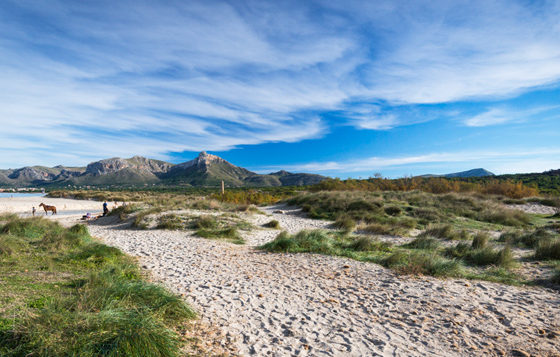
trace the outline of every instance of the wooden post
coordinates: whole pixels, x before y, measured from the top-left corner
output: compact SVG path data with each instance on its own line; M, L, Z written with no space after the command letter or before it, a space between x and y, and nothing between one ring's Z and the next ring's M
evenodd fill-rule
M222 179L221 184L221 189L222 197L222 201L224 201L225 189L224 181Z

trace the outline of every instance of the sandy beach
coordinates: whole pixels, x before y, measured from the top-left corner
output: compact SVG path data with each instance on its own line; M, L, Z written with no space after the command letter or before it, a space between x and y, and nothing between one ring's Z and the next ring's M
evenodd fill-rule
M223 331L223 346L233 344L240 355L303 356L523 356L560 356L560 295L558 291L537 287L516 287L482 281L401 276L378 265L343 258L310 254L277 254L262 252L254 247L275 238L279 231L270 229L255 229L244 237L248 244L240 246L220 241L199 238L186 231L137 230L109 218L90 223L89 228L92 235L138 258L141 266L148 271L154 279L180 294L199 312L202 322ZM268 207L263 209L266 215L258 214L243 217L257 226L276 218L284 229L294 233L302 229L329 228L329 222L306 219L298 210L284 207ZM94 207L97 202L67 200L67 207ZM62 216L58 218L66 225L78 222L78 216ZM26 201L11 206L22 207L30 203ZM272 213L280 209L283 213Z
M0 197L0 213L6 213L10 212L19 214L23 216L31 216L33 205L37 210L36 215L45 215L45 211L38 205L43 202L47 205L52 205L56 207L59 215L73 215L80 216L88 212L93 213L91 214L102 212L102 202L85 200L78 200L59 198L52 198L36 196L32 196L26 197L19 196L15 197ZM51 214L49 211L49 217Z

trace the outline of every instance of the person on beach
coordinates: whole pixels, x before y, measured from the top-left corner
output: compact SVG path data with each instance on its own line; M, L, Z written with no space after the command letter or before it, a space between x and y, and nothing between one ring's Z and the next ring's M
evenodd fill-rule
M32 216L35 216L36 210L36 209L33 205L32 210Z
M108 211L108 206L107 202L104 202L103 205L103 216L106 216L108 214L109 210Z

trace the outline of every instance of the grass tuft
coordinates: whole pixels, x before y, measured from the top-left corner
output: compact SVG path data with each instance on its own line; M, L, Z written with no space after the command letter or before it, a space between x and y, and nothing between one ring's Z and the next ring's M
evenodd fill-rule
M560 260L560 239L556 239L554 240L544 240L539 242L535 250L535 258L542 260L549 259Z
M421 249L432 250L437 249L440 245L440 244L437 239L423 235L404 245L404 247L416 249Z
M486 233L478 233L473 237L472 246L473 249L481 249L486 247L488 243L489 239L489 235Z
M346 232L350 232L354 230L356 226L356 221L350 217L345 215L341 215L334 223L333 226L336 228L341 229Z
M394 269L401 274L422 275L445 276L459 276L461 272L461 268L459 262L453 259L445 259L435 253L413 252L402 250L394 253L389 256L382 261L382 264L387 267Z
M271 220L263 225L263 227L276 229L280 229L280 223L276 220Z

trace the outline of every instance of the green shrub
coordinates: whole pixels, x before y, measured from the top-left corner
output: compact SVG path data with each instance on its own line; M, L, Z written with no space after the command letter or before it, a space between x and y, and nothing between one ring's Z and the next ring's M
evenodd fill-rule
M520 233L504 234L500 237L500 240L503 239L508 242L518 245L526 247L533 248L537 246L540 242L544 242L549 241L555 238L555 235L546 229L544 228L539 228L535 230L535 231L523 234Z
M297 243L290 236L286 231L282 231L273 241L269 242L262 246L263 249L274 252L289 252L293 251L297 249Z
M447 224L445 225L431 226L419 235L422 236L429 237L433 237L452 240L457 239L460 237L458 232L455 231L451 225Z
M398 272L403 274L443 276L459 276L461 269L459 262L453 259L446 259L441 257L435 253L413 252L403 251L398 251L385 258L381 263L387 267L392 268Z
M402 209L400 207L396 206L389 206L384 208L385 213L391 216L397 216L401 214L402 213Z
M560 285L560 268L556 268L555 272L554 272L552 277L551 278L551 282Z
M438 240L435 239L427 236L420 236L418 237L412 241L404 245L406 247L416 249L422 249L433 250L438 248L440 244L439 244Z
M272 220L262 225L267 228L280 229L280 223L276 220Z
M0 256L9 256L11 255L18 250L22 245L18 238L11 235L0 235Z
M560 260L560 239L556 239L554 240L543 240L538 243L535 252L535 259L553 259Z
M205 215L207 216L200 216L195 220L194 224L194 228L199 229L212 229L218 227L218 223L215 217L210 215Z
M295 253L300 252L311 252L325 254L334 254L336 243L325 231L319 230L302 230L292 237L285 232L280 233L276 239L262 246L262 248L269 251L286 252L291 252Z
M522 232L516 231L506 231L508 232L504 232L499 236L498 241L500 242L504 242L510 244L514 244L519 241L522 235Z
M487 246L479 249L474 249L466 256L466 260L470 263L476 265L482 266L489 265L493 265L491 264L497 265L498 259L498 252L491 247Z
M363 236L356 239L346 247L350 249L356 251L368 252L377 251L387 251L391 245L390 243L380 241L367 236Z
M337 218L337 220L333 224L335 228L341 229L345 231L350 232L356 227L356 221L349 217L349 216L344 215Z
M129 205L124 205L114 208L113 209L109 211L108 216L118 216L120 220L125 220L131 214L140 210L141 210L141 207L135 204L127 204Z
M389 235L393 232L392 231L391 227L385 224L371 223L373 224L369 224L362 229L365 232L373 234L385 235Z
M236 227L227 227L222 229L209 229L201 228L196 231L196 235L203 238L218 239L225 239L230 241L236 244L243 244L244 242Z
M156 228L161 229L175 230L183 228L183 224L181 220L177 215L173 214L168 214L158 217L158 223L156 227Z
M496 265L506 268L510 268L511 267L515 264L515 260L513 254L513 253L509 245L503 248L503 249L499 251L497 263Z
M496 208L494 209L487 209L480 213L478 219L482 221L498 224L517 227L524 226L528 225L531 221L530 216L523 212L517 210L513 210L501 209Z
M472 244L472 248L475 249L479 249L484 248L486 247L489 240L489 237L487 233L477 233L473 238Z

